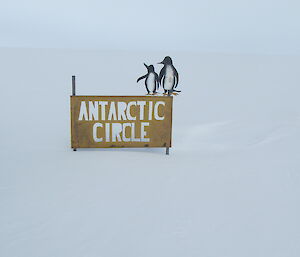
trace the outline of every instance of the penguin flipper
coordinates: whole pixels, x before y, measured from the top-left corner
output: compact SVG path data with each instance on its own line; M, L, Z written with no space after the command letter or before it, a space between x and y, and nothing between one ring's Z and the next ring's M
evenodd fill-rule
M159 84L161 84L161 81L165 73L166 67L164 66L161 70L158 78Z
M147 77L147 73L146 75L142 76L137 79L137 83L141 80L146 78Z
M155 74L155 78L156 90L158 90L160 85L159 82L158 74L156 72Z
M174 68L175 75L176 81L174 89L175 88L176 88L178 84L179 80L179 76L177 71L175 67Z

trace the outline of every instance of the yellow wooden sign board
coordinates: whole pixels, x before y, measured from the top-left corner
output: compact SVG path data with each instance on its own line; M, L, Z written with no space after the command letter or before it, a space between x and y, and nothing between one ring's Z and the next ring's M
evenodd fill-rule
M73 95L71 98L71 147L75 149L78 148L99 148L122 147L165 147L168 149L171 145L172 117L172 110L173 96L77 96Z

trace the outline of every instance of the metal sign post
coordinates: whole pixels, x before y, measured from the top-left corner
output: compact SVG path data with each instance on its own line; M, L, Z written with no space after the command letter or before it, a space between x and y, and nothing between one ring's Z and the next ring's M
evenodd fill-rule
M72 77L72 96L75 96L76 94L76 84L75 79L76 79L74 75ZM76 151L78 149L74 148L73 147L73 151Z

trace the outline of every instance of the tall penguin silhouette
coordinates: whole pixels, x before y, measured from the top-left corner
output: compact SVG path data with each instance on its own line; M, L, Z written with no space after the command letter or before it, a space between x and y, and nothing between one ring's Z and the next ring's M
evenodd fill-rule
M174 89L175 88L176 88L178 84L179 80L178 73L176 69L173 65L173 63L171 57L167 56L166 56L162 62L158 63L159 64L163 64L164 66L161 70L159 76L159 83L163 86L164 90L164 94L168 94L169 95L173 94L177 94L177 92L182 92Z
M137 83L138 82L143 79L145 79L145 84L148 96L150 94L157 94L156 90L158 89L159 85L158 78L158 74L155 72L154 67L153 65L149 65L149 66L144 63L144 64L147 69L148 73L145 75L137 79Z

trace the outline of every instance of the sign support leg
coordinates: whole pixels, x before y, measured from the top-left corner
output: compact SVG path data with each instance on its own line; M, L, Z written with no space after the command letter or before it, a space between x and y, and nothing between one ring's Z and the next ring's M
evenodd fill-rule
M72 79L72 96L75 96L76 94L76 86L75 81L75 77L73 74Z
M74 75L72 77L72 96L75 96L76 94L76 85L75 81L76 79ZM73 151L77 151L77 149L75 148L73 148Z
M169 155L169 147L166 147L166 155Z

